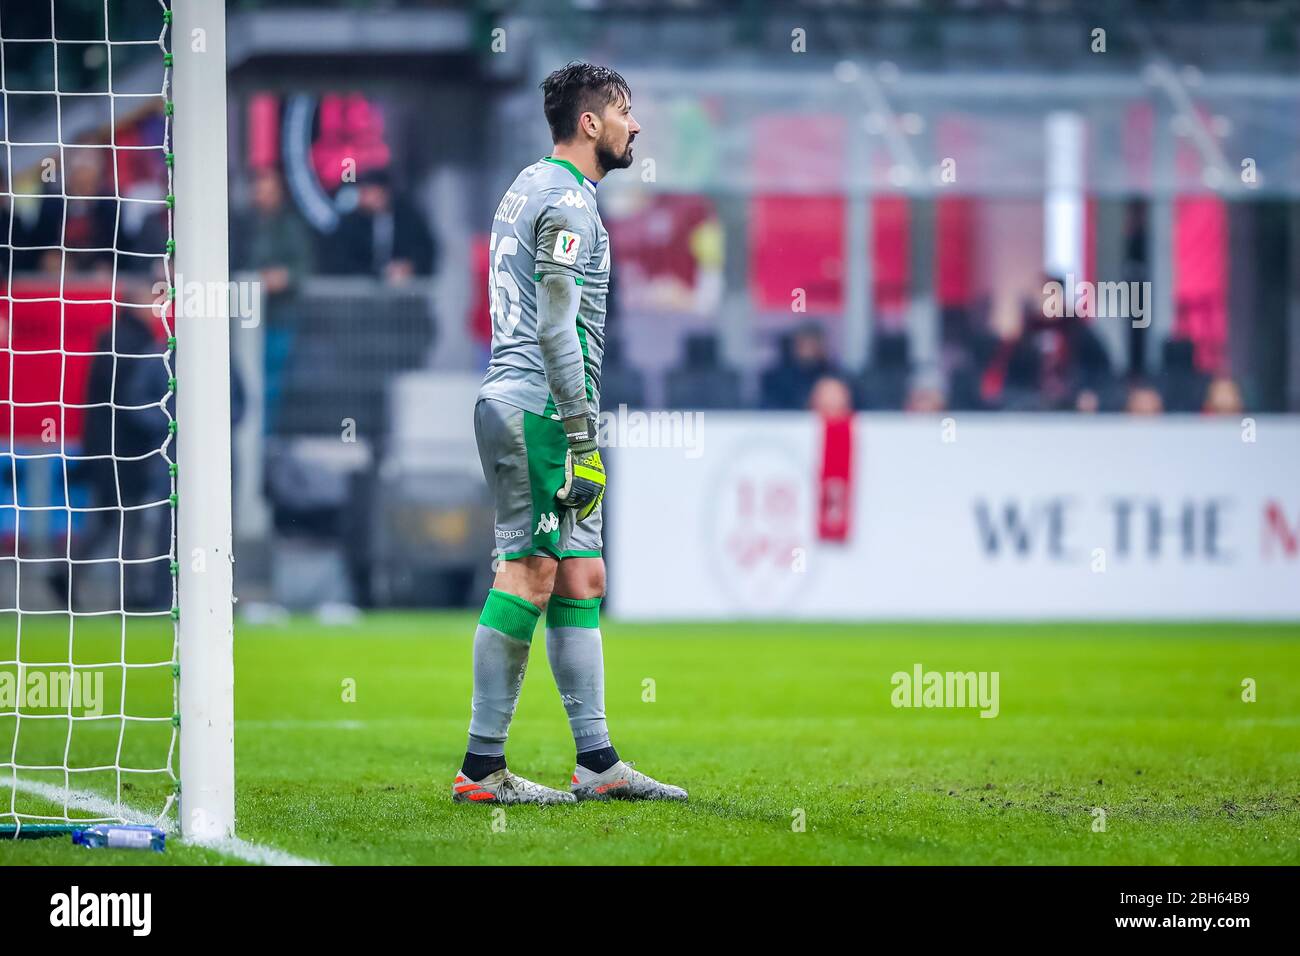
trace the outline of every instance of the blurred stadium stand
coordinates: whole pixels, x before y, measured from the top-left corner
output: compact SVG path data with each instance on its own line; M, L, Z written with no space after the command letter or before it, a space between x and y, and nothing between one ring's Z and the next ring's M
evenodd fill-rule
M382 605L452 604L467 590L486 593L492 577L492 562L484 559L484 543L493 540L493 516L474 437L471 415L459 413L473 407L481 377L475 373L409 373L396 378L391 389L388 441L377 472L370 524L373 530L372 598Z
M348 421L354 422L356 432L373 440L386 431L388 395L393 380L400 373L430 366L433 337L427 283L413 283L394 288L370 279L314 278L305 283L299 297L298 312L307 318L299 323L288 364L283 411L275 431L288 435L339 435Z

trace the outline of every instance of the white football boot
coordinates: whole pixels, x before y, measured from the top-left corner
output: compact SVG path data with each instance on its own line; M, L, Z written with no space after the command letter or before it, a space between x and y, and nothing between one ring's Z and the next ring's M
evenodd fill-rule
M576 767L571 780L571 791L577 800L653 800L686 801L688 797L687 791L682 788L662 783L634 769L632 765L621 760L602 773L597 773L580 765Z
M471 781L462 771L458 771L452 787L452 802L465 802L507 804L556 804L577 802L573 794L549 788L521 777L504 768L488 775L479 781Z

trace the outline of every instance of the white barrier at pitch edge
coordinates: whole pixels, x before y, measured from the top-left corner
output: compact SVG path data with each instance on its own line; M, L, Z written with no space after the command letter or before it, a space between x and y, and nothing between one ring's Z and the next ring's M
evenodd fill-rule
M1256 416L1248 420L1174 416L1159 418L955 414L945 417L863 414L855 418L850 532L845 543L819 542L816 532L822 425L812 414L706 413L696 448L626 447L612 449L606 515L610 612L631 619L783 617L808 619L1007 618L1300 619L1300 416Z

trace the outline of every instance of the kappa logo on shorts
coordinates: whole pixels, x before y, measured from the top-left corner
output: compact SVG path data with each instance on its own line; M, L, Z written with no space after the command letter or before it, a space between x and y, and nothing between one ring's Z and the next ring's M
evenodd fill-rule
M498 530L495 533L496 537L508 539L519 537L523 537L526 533L521 529L515 529L506 531Z
M547 534L558 530L559 524L559 519L553 511L552 513L539 515L539 521L533 535L542 534Z

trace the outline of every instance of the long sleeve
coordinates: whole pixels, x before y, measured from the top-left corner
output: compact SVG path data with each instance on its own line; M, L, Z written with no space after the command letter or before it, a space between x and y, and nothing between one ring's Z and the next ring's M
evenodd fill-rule
M565 419L588 414L585 383L585 365L577 329L577 315L580 298L579 288L571 277L560 273L548 273L536 280L538 311L537 335L548 385L560 417Z
M536 221L534 265L538 307L538 338L549 389L562 419L588 414L586 374L581 341L578 334L578 314L586 265L594 249L596 232L593 213L583 205L565 204L562 200L546 207Z

